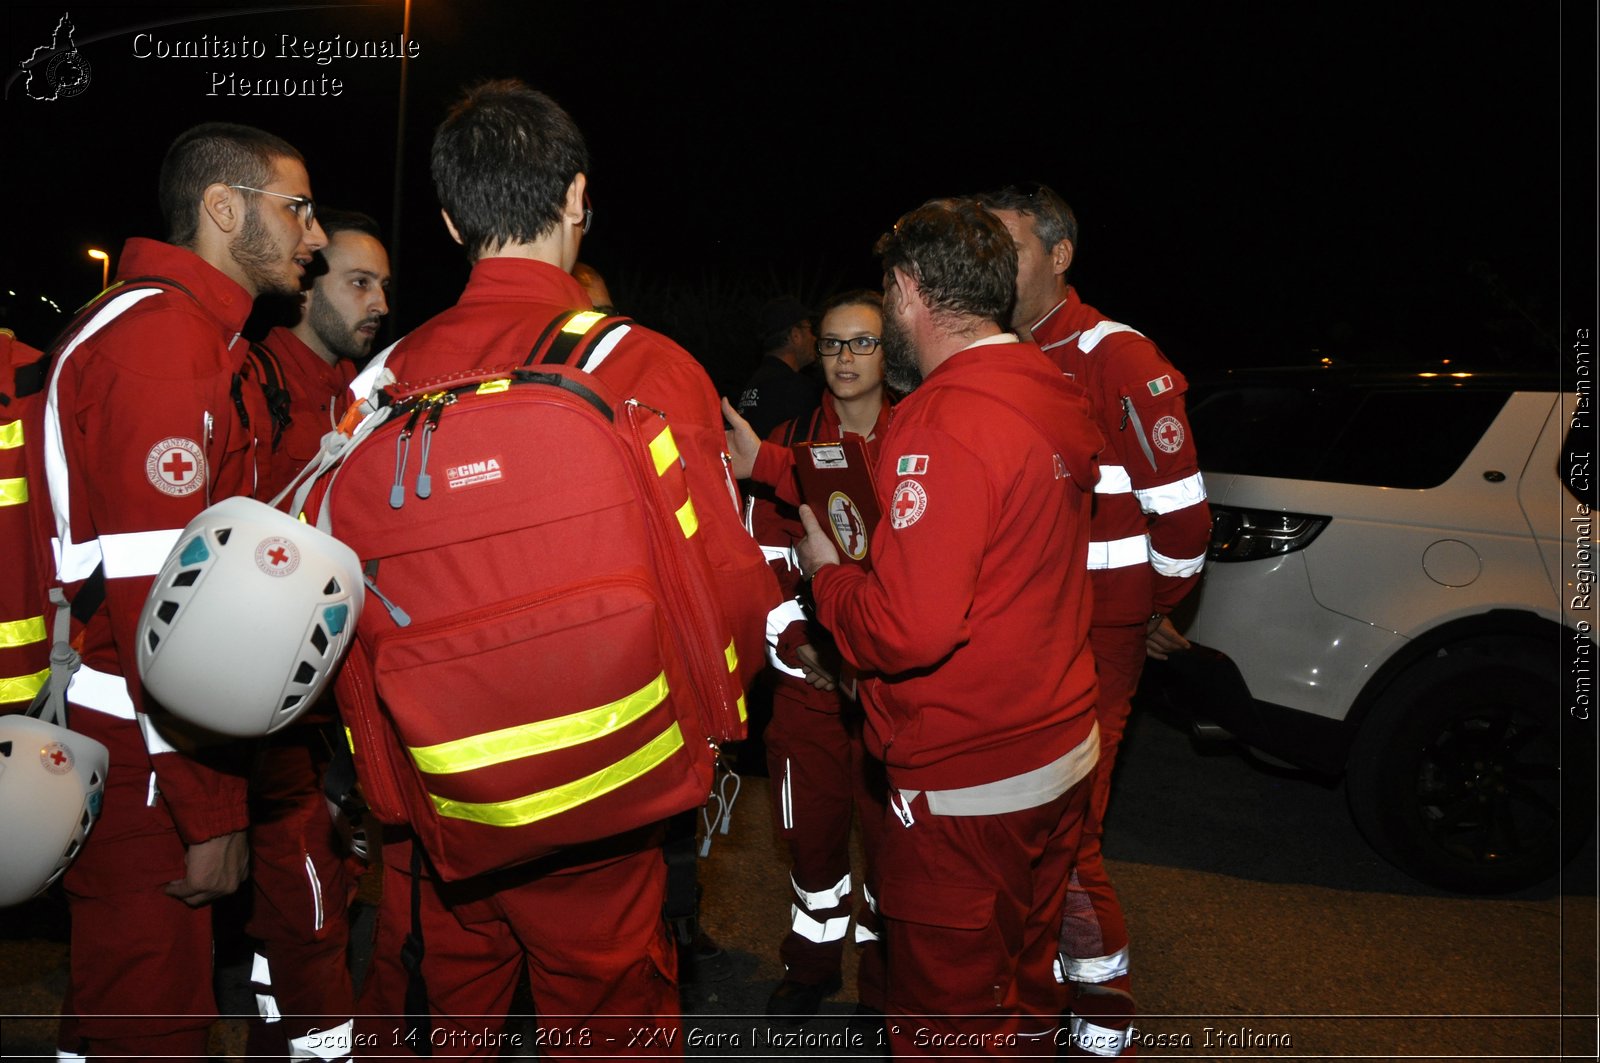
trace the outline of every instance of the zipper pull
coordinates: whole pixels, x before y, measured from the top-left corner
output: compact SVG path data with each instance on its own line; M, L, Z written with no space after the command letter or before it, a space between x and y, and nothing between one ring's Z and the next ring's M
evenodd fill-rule
M391 508L397 510L403 507L404 501L403 477L409 455L410 439L424 407L420 405L414 407L406 424L397 438L395 477L391 490L390 501Z
M427 499L431 493L431 476L426 472L431 448L431 438L442 416L442 409L454 401L453 396L447 394L433 405L423 426L420 469L416 487L416 494L419 499Z
M1121 421L1119 425L1119 431L1125 430L1128 423L1131 412L1131 399L1124 395L1121 399L1122 410L1123 410Z
M411 618L403 609L393 603L379 590L374 580L369 576L363 575L363 581L366 586L380 601L385 607L397 627L405 627L411 625Z

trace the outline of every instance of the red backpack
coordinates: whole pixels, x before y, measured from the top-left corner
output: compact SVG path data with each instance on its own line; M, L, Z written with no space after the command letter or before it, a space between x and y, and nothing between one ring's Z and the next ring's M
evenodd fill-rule
M363 558L369 586L388 608L366 610L336 687L365 796L381 820L411 824L441 877L457 879L531 861L555 850L616 834L705 804L710 788L718 744L745 734L742 692L715 596L711 565L693 530L687 483L665 415L631 400L621 402L581 366L595 343L625 320L590 316L588 332L548 329L528 364L390 386L390 413L317 488L307 512ZM578 336L570 364L536 364Z

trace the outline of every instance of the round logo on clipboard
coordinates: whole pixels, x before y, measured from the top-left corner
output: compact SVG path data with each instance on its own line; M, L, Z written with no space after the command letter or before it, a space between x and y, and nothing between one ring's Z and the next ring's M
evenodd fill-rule
M843 552L853 560L860 561L866 556L868 548L868 535L862 515L852 500L842 492L832 492L828 502L828 513L836 543Z

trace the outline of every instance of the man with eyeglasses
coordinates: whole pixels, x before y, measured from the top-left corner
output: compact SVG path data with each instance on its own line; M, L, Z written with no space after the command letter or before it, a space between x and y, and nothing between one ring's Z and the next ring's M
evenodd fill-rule
M1150 339L1083 303L1066 278L1078 243L1077 221L1069 206L1048 186L1012 185L981 198L1013 235L1019 258L1013 326L1033 339L1064 372L1086 388L1108 445L1095 489L1089 564L1095 604L1090 635L1101 693L1096 707L1103 750L1062 923L1060 973L1072 987L1072 1054L1121 1055L1131 1048L1134 1001L1131 994L1128 937L1123 913L1103 863L1101 838L1115 758L1146 656L1162 659L1189 646L1167 616L1197 583L1209 542L1210 516L1184 403L1185 380Z
M800 509L807 537L797 544L798 563L812 582L817 618L833 635L844 658L863 672L858 687L869 725L868 747L887 767L888 807L877 847L877 900L887 945L887 1026L892 1056L1051 1054L1065 996L1052 973L1061 908L1097 755L1093 663L1088 652L1088 576L1082 565L1100 440L1084 396L1034 347L1005 330L1016 272L1016 249L1004 226L971 200L937 200L906 214L878 244L884 272L883 346L889 381L911 392L896 407L876 466L881 518L870 543L871 571L844 564L810 508Z
M137 621L151 580L187 522L216 500L253 493L263 470L268 412L258 389L239 386L247 345L238 335L257 295L293 292L325 237L316 221L303 157L284 140L252 127L213 122L187 130L171 144L161 168L158 191L168 241L134 238L123 247L116 283L53 351L46 407L29 478L49 487L50 505L40 507L35 542L49 545L47 571L86 621L73 630L83 660L66 695L72 728L103 742L111 753L101 818L64 880L71 913L71 970L59 1041L62 1057L203 1057L216 1006L212 990L211 902L236 890L246 874L246 787L237 747L196 744L176 731L140 688L135 653Z
M780 424L810 414L821 400L822 384L817 374L808 371L817 359L811 310L791 295L769 301L761 308L758 319L763 355L762 361L741 392L737 409L760 438L764 439Z

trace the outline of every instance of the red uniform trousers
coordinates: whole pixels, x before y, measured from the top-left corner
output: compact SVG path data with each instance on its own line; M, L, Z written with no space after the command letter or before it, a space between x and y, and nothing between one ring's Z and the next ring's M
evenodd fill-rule
M858 704L839 695L781 679L775 686L772 720L765 731L774 827L789 847L795 897L792 926L779 949L788 980L817 985L839 976L849 919L852 913L849 840L853 813L859 813L865 862L862 905L856 906L856 942L863 946L858 973L859 1001L881 1011L884 1007L884 953L875 905L875 857L883 828L885 782L883 765L866 751L861 733L866 719Z
M1102 850L1103 823L1109 800L1115 759L1146 657L1146 625L1091 626L1090 637L1100 694L1095 706L1101 741L1101 754L1092 777L1092 792L1066 900L1060 932L1061 973L1072 989L1070 1006L1075 1016L1073 1055L1135 1055L1135 1046L1126 1037L1134 1015L1129 968L1129 939L1120 902L1104 866Z
M419 896L424 954L422 967L433 1024L432 1056L491 1056L527 1053L531 1046L542 1060L682 1056L675 949L662 916L666 878L659 828L647 828L560 853L534 864L454 883L439 883L424 872ZM412 925L412 846L409 836L402 834L384 845L385 880L372 963L359 1003L356 1055L405 1055L405 999L408 976L401 959L402 946ZM539 1022L536 1044L510 1048L504 1038L515 988L525 968Z
M162 798L153 795L148 756L138 723L84 708L70 708L71 728L104 743L111 754L101 815L85 845L63 879L71 906L70 981L57 1043L65 1053L96 1058L112 1052L122 1061L174 1056L204 1058L216 1004L213 992L212 908L193 908L164 893L164 886L185 876L185 850ZM129 986L135 986L143 1014L128 1015Z
M321 787L329 756L319 727L299 723L263 741L251 780L251 915L245 931L260 943L251 976L260 1019L251 1023L249 1055L338 1058L346 1054L329 1048L328 1054L305 1040L310 1031L327 1031L349 1022L354 1012L354 995L347 961L349 938L348 906L353 899L358 871L351 867Z
M1016 1056L1050 1054L1067 991L1053 977L1061 908L1092 785L1086 778L1056 798L1038 807L998 815L938 816L928 811L926 795L920 793L907 806L913 825L906 827L893 808L886 817L879 855L880 907L888 951L888 1034L893 1058L927 1058L954 1055Z

